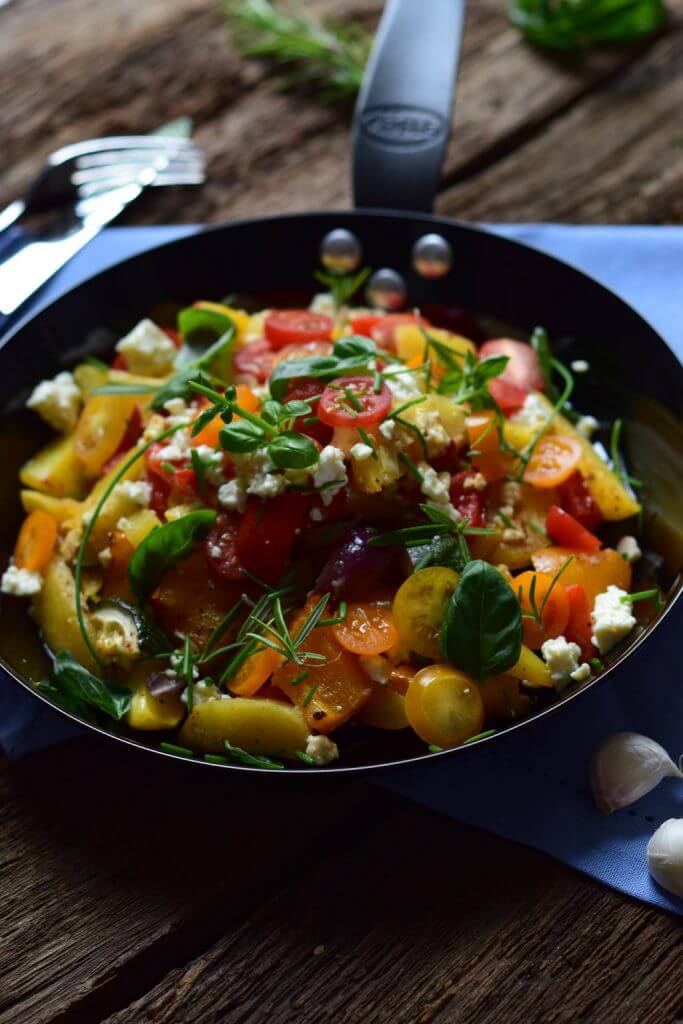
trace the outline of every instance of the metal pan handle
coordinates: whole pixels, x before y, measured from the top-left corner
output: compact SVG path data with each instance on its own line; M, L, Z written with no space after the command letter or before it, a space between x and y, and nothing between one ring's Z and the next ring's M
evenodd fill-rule
M448 139L466 0L387 0L355 110L353 129L353 193L356 206L430 211L439 185L443 154Z

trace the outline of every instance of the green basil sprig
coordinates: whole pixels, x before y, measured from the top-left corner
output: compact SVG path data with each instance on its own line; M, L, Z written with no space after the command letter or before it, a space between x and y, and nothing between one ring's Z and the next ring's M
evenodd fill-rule
M141 542L131 560L129 567L129 578L132 590L138 600L143 601L154 589L166 570L189 555L199 538L204 535L214 523L217 515L216 510L200 509L156 528Z
M512 590L498 571L488 563L477 558L466 565L458 585L450 598L442 632L442 652L452 665L481 681L487 677L505 672L519 660L522 641L522 618L520 606Z
M184 339L189 341L198 338L207 339L211 342L218 340L234 325L233 320L228 315L215 310L195 306L191 306L181 310L178 314L177 319L178 330Z
M448 395L455 403L470 402L473 408L479 408L490 403L490 397L488 391L488 385L490 381L498 377L504 372L509 360L508 356L494 356L480 361L468 351L465 356L462 365L449 370L442 378L439 384L438 392Z
M157 392L149 406L154 410L161 410L169 399L180 397L187 400L193 392L189 382L199 379L207 381L208 374L208 383L214 382L212 372L218 363L225 367L230 362L236 335L235 325L229 320L228 325L221 336L200 356L180 367L177 371Z
M577 49L588 44L611 44L626 43L651 34L661 27L664 16L663 0L555 0L551 3L546 0L511 0L509 10L510 19L532 43L554 49L565 50Z
M99 678L91 673L65 650L56 654L53 666L53 681L41 683L39 688L64 709L87 719L93 718L87 713L87 708L94 708L117 720L121 719L131 707L131 692Z
M369 373L374 367L374 360L378 354L375 342L362 336L353 335L336 340L332 355L326 356L321 355L284 360L275 367L269 379L270 393L274 399L281 400L286 394L290 380L304 377L324 381L356 373Z

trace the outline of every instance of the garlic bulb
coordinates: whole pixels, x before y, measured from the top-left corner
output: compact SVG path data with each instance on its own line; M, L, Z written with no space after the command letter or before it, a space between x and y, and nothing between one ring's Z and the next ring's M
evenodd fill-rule
M592 756L589 775L594 801L598 809L607 814L629 805L655 788L665 776L683 777L683 773L678 769L662 746L650 738L631 732L621 732L612 735L602 742Z
M655 832L648 843L647 852L648 868L655 881L666 890L679 897L683 897L683 819L667 819Z

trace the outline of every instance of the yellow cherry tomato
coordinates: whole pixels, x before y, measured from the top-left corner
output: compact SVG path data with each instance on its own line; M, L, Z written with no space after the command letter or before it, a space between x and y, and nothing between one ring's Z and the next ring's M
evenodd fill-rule
M467 675L447 665L433 665L420 670L410 681L405 699L405 713L410 725L424 742L446 748L457 746L481 731L484 720L484 706L479 687Z
M99 474L105 464L115 453L126 432L129 420L136 405L145 399L137 395L95 395L88 400L82 412L75 430L74 447L77 456L87 472L93 475Z
M426 657L437 658L440 653L440 635L448 602L459 581L458 573L445 567L428 567L412 574L401 586L395 596L392 609L395 624L402 643L406 648Z
M14 552L14 562L17 568L35 572L43 572L52 557L57 539L58 526L56 520L45 511L39 509L34 511L24 520L17 539Z

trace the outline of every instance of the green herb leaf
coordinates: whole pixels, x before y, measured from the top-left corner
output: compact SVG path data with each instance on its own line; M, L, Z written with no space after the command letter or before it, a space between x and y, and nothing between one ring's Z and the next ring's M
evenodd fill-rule
M335 356L341 359L355 358L360 357L374 357L378 354L376 344L372 339L359 335L351 335L340 338L335 342L333 350Z
M317 464L319 457L318 449L312 440L306 436L293 431L285 431L268 443L268 454L270 459L276 467L286 469L304 469Z
M331 380L336 377L357 373L368 372L369 362L375 357L366 353L360 354L342 359L334 355L328 356L317 356L284 360L277 365L271 374L269 380L270 393L274 399L281 400L286 394L290 380L305 377L322 380Z
M252 452L264 445L266 438L263 430L247 420L238 420L221 429L219 436L221 446L226 450L231 452L242 453Z
M63 651L56 654L53 665L53 686L67 698L100 710L113 719L120 720L131 707L131 691L114 685L95 676L85 668L68 652Z
M229 327L225 330L224 334L199 357L179 368L177 372L158 390L150 406L155 411L161 410L169 399L180 397L187 400L196 389L190 386L191 382L197 382L206 383L205 373L210 373L218 363L223 367L229 363L236 336L235 325L230 321Z
M348 302L363 284L371 272L370 268L364 268L354 274L336 273L321 271L316 271L313 277L328 288L332 295L335 308L337 311Z
M215 521L217 512L210 509L200 509L156 528L143 540L135 552L129 566L129 577L132 591L140 601L144 600L154 589L166 570L190 554L198 539L205 534Z
M511 0L509 8L510 21L533 43L553 49L566 50L578 49L589 44L623 44L651 34L661 27L664 16L664 9L661 0L552 0Z
M227 756L232 759L246 765L276 770L282 770L285 766L280 762L269 757L261 755L253 755L241 748L232 744L228 740L224 740L224 746Z
M184 340L198 340L214 342L221 337L234 326L234 322L229 316L218 311L199 307L192 306L179 311L177 319L177 327Z
M442 651L451 664L479 680L504 672L519 660L522 640L522 617L518 602L513 592L496 568L482 560L476 559L466 565L459 583L450 599L442 632Z

